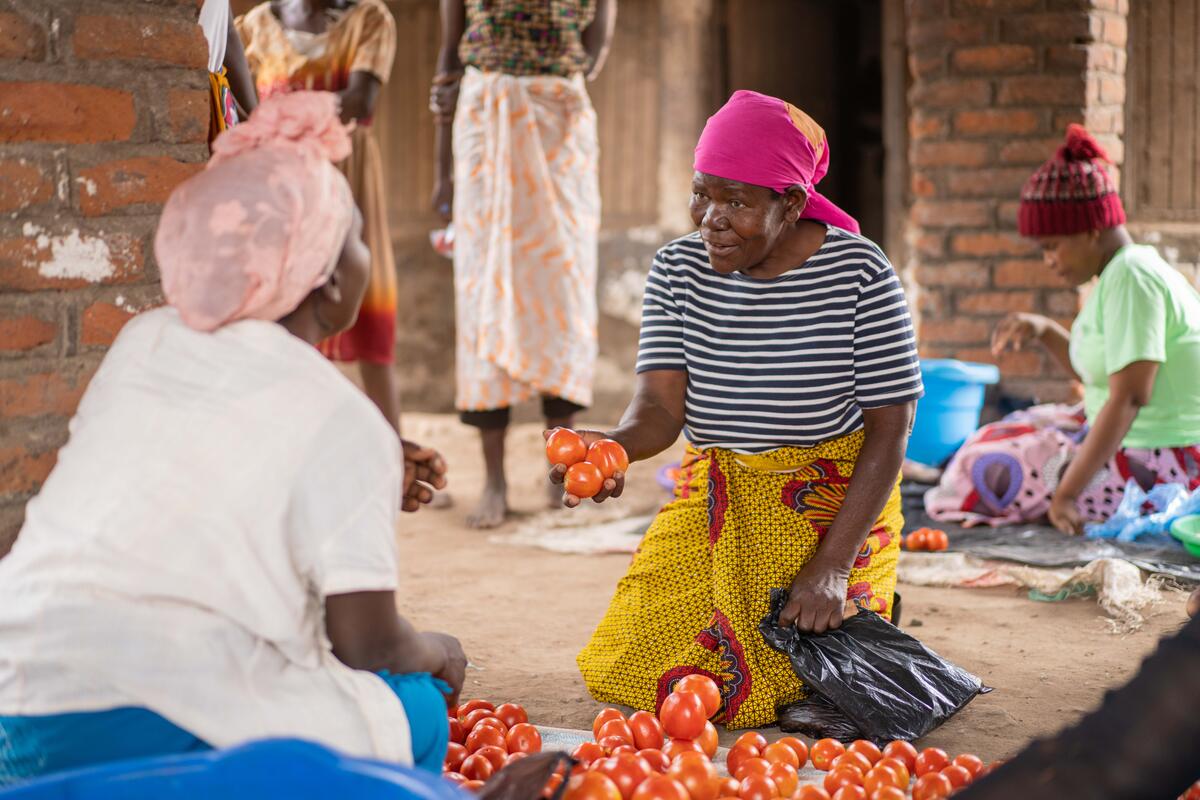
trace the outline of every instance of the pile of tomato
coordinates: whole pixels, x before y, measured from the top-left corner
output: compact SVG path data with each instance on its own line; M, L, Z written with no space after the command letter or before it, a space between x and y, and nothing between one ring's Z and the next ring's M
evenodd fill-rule
M499 770L517 760L542 750L542 738L536 727L529 723L527 712L520 705L508 703L498 705L482 700L469 700L449 710L450 741L444 765L444 777L471 790L478 790Z
M905 549L912 551L939 551L946 550L949 544L946 532L942 530L922 527L907 536L903 541Z
M546 440L546 455L551 465L564 465L567 469L564 479L564 488L567 493L583 499L592 497L599 493L605 481L618 472L625 473L629 466L628 456L622 445L612 439L603 439L595 442L589 447L581 435L567 428L556 428Z

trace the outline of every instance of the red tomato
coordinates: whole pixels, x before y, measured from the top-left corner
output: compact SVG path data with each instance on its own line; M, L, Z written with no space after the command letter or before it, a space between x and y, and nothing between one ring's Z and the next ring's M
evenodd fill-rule
M633 795L632 800L690 800L690 796L685 788L676 781L664 775L655 774L649 777L638 786Z
M761 751L752 744L735 744L726 755L726 766L727 770L730 774L735 776L743 763L748 759L760 757Z
M609 721L616 719L625 719L623 714L617 709L609 707L602 710L596 715L593 724L593 732L594 738L599 738L598 734L602 725Z
M718 732L711 722L706 721L704 725L704 730L698 739L696 740L698 744L709 759L714 758L719 747L719 741Z
M585 767L589 766L594 762L606 756L604 749L598 744L594 742L583 742L571 753L571 757Z
M631 745L635 743L634 736L631 729L626 720L622 719L613 719L603 724L596 735L597 742L609 737L616 737L621 739Z
M852 743L847 749L850 752L856 752L862 754L873 765L877 763L883 756L879 748L873 743L867 740L860 739Z
M444 762L445 770L449 772L458 772L463 762L469 754L465 746L459 743L451 742L448 746L446 756Z
M772 800L780 796L779 789L773 781L764 775L749 775L741 781L738 797L742 800Z
M960 754L953 759L952 764L966 769L970 773L973 778L978 776L985 766L979 757L972 754Z
M740 783L736 778L730 777L719 778L720 794L721 797L732 797L736 798L738 794Z
M596 465L601 471L605 478L609 478L618 472L624 473L628 470L629 464L628 456L624 448L616 441L609 439L602 439L592 444L586 454L586 460Z
M449 732L449 741L452 743L458 743L460 744L464 742L466 733L462 724L457 718L452 716L448 718Z
M671 763L671 762L661 750L653 748L649 748L638 751L638 755L644 759L653 771L664 775Z
M928 528L921 528L914 532L904 539L904 547L911 551L918 551L927 549L928 540L927 538Z
M796 768L789 763L772 763L768 771L767 775L776 785L782 797L790 799L799 786L799 777Z
M639 749L661 749L665 742L664 731L661 723L652 713L645 711L638 711L630 715L628 722L629 727L633 734L635 746Z
M460 773L452 771L448 772L445 772L442 777L447 780L458 785L462 785L466 783L468 779Z
M636 788L652 774L652 770L645 760L634 754L622 754L605 759L597 763L594 767L596 771L609 777L618 788L624 800L630 800Z
M797 769L803 768L807 761L809 752L807 744L799 738L790 736L779 739L777 743L788 745L796 754L798 759Z
M686 676L678 681L675 685L673 691L677 693L690 692L698 695L702 701L705 718L712 718L721 708L721 693L716 683L710 678L701 674L695 673Z
M912 789L912 800L942 800L950 795L953 789L950 780L939 772L930 772L918 777Z
M720 783L718 773L709 758L701 754L693 753L683 753L674 760L666 774L684 786L692 800L716 800L719 795Z
M903 790L894 786L884 786L875 791L873 794L869 795L869 800L906 800L906 795Z
M702 734L707 717L704 713L703 700L695 693L673 693L663 701L659 714L665 733L673 738L684 739L695 739Z
M771 763L760 757L748 759L741 763L737 771L734 775L738 780L742 780L746 777L752 775L759 775L766 776L769 770Z
M492 764L493 770L497 772L504 767L508 754L503 747L488 745L478 748L475 754L484 756Z
M833 760L846 752L845 747L841 742L835 739L825 738L814 743L810 750L810 757L814 768L824 771L829 769Z
M460 704L457 708L457 715L460 720L464 719L467 715L473 711L481 709L489 712L494 712L495 706L490 702L483 700L470 700Z
M678 739L672 739L666 745L662 751L672 763L680 754L687 752L693 752L703 754L703 750L696 740Z
M474 709L464 714L460 719L464 731L469 734L478 724L483 719L493 718L493 712L486 709Z
M569 467L584 460L587 455L588 449L583 438L577 433L569 429L563 428L556 428L546 440L546 455L551 465L563 465Z
M735 747L744 745L751 746L757 750L756 755L759 755L768 746L768 742L763 735L755 731L748 731L740 736L735 742Z
M564 781L562 774L555 772L548 780L541 794L541 798L552 798Z
M845 786L862 786L862 775L853 769L841 768L837 768L827 773L823 782L823 786L827 792L834 794L840 789Z
M969 771L964 767L951 764L940 771L942 775L948 778L954 788L959 789L966 786L972 781L973 777Z
M948 537L945 531L938 529L929 529L926 535L926 549L933 551L942 551L947 549L949 544Z
M1200 800L1200 780L1199 780L1188 788L1186 792L1181 796L1180 800Z
M830 769L845 768L849 768L857 770L861 774L865 774L870 770L872 766L869 760L862 753L848 751L835 759L830 765Z
M494 767L490 760L484 755L476 753L468 756L462 763L460 770L461 774L469 780L476 780L485 781L490 778L495 771Z
M564 481L564 488L567 493L579 498L584 499L592 497L599 493L604 483L604 477L598 467L586 461L582 461L572 465L568 469Z
M919 753L915 762L915 773L918 778L930 772L939 772L951 763L945 751L939 748L930 747L923 750Z
M475 728L484 727L493 727L500 731L501 733L506 735L508 731L508 727L500 720L493 716L489 716L483 718L478 721L472 730Z
M524 708L519 705L511 703L505 703L498 706L495 710L494 715L510 729L518 724L524 723L528 723L528 715Z
M625 744L612 748L610 755L619 755L623 753L636 754L637 752L636 748L633 745Z
M823 788L810 784L809 785L801 786L796 796L795 800L831 800L830 795Z
M505 766L510 765L524 758L528 757L528 753L517 751L519 752L513 752L507 755L505 762Z
M506 745L509 753L520 752L527 754L538 753L542 748L542 738L536 727L527 723L517 723L508 733L506 737Z
M864 776L862 784L869 797L876 793L879 789L889 786L899 788L901 787L898 775L893 770L886 766L877 766L873 768Z
M481 780L469 780L461 786L472 793L477 793L485 786L485 782Z
M775 742L767 746L762 753L762 757L773 764L778 763L784 763L798 769L800 765L798 756L794 749L786 743L780 742ZM790 795L791 791L784 794Z
M599 739L598 743L604 750L607 755L612 755L617 748L626 746L630 746L630 741L620 736L606 736Z
M876 768L885 766L890 768L897 777L897 786L904 788L908 786L911 777L911 773L905 763L895 758L886 756L876 764Z
M903 762L911 774L915 767L915 763L918 753L913 745L905 741L898 740L892 742L885 746L883 753L885 758L895 758Z
M571 778L564 796L564 800L623 800L620 790L610 778L598 772L587 772Z
M832 800L869 800L866 792L861 786L849 785L843 787L833 794Z
M505 734L493 726L480 725L468 734L465 745L469 753L474 753L484 746L494 746L506 751Z

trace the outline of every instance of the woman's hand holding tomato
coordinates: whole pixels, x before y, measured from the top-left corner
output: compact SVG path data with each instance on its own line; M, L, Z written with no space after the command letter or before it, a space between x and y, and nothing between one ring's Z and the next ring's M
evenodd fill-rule
M603 477L603 469L613 463L606 460L605 465L597 465L603 479L598 490L591 498L594 502L599 503L611 498L621 497L624 487L625 471L621 470L614 471L610 477ZM598 442L610 439L609 435L603 432L587 430L576 430L588 449ZM569 467L561 463L556 463L551 468L549 474L550 481L557 485L565 485ZM568 490L564 490L563 505L569 508L576 507L586 498L573 494ZM548 430L543 433L548 443L555 431ZM595 477L590 475L580 477L589 485ZM612 454L606 451L605 458L611 458Z

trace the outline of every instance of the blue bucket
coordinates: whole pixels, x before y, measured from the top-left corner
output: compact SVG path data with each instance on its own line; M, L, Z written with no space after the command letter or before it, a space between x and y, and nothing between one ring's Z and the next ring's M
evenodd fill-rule
M939 466L949 459L978 427L983 406L985 387L999 382L999 369L994 365L964 362L951 359L922 359L921 368L926 395L918 401L914 427L906 453L907 459L926 465Z
M345 757L325 747L301 740L266 740L231 749L120 762L53 775L0 790L0 800L107 800L118 797L124 800L196 800L200 798L221 798L225 800L245 800L280 797L290 800L325 800L348 797L364 800L464 800L471 795L430 772L376 761Z

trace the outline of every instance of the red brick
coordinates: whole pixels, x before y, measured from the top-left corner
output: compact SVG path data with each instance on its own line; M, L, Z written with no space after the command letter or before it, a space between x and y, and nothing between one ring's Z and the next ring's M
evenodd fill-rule
M1086 42L1092 38L1088 14L1082 11L1077 13L1016 14L1002 19L1001 23L1002 37L1004 41L1028 43L1036 42L1059 43Z
M931 197L937 194L937 187L928 177L918 172L913 171L910 177L910 190L913 195L917 197Z
M51 416L69 417L73 414L94 371L92 367L81 369L64 369L60 366L56 371L35 373L4 378L0 378L0 418L12 419Z
M1014 377L1037 377L1046 374L1044 358L1039 352L1032 350L1017 352L1007 352L998 357L994 356L989 347L960 349L955 357L962 360L971 362L995 364L1000 368L1002 376L1006 379Z
M1016 311L1032 311L1035 303L1035 294L1030 291L988 291L984 292L961 293L957 299L957 311L983 315L1001 315Z
M166 156L129 159L107 162L79 172L79 205L84 214L90 216L105 214L131 205L163 203L176 185L188 177L203 169L203 163L182 162Z
M190 90L179 89L168 91L166 117L161 123L159 133L163 140L172 143L199 143L207 141L210 121L210 99L208 90Z
M1015 259L1002 262L996 266L993 278L993 282L996 287L1032 288L1047 287L1063 288L1066 284L1045 263L1042 259Z
M920 324L919 339L924 342L975 343L988 341L992 328L988 321L958 317L953 319L935 319L923 318Z
M909 124L909 131L912 139L917 140L941 137L947 132L947 121L945 116L929 114L919 110L915 110L910 117Z
M916 254L928 258L939 258L945 255L946 249L946 242L945 237L942 233L926 232L915 237L912 243L914 250Z
M1017 198L1021 188L1032 171L1025 167L957 170L945 177L945 188L949 195L967 197L986 197Z
M122 141L128 140L134 129L136 119L132 94L126 91L95 86L48 82L0 82L0 142L23 142L84 143Z
M76 19L73 46L76 58L88 60L123 60L150 61L185 67L202 68L207 65L208 49L202 30L194 21L167 18L160 14L125 14L118 15L81 15Z
M983 257L1023 255L1029 253L1033 248L1032 244L1020 238L1014 233L963 233L952 236L951 248L954 253L959 255ZM996 286L1013 284L1003 284L996 280Z
M917 292L917 308L922 315L929 314L936 316L945 316L950 304L948 292L920 287Z
M1047 71L1054 72L1058 71L1069 72L1079 71L1088 69L1091 63L1092 56L1091 52L1093 48L1086 45L1063 44L1047 46L1045 64Z
M1039 116L1029 109L982 109L957 112L954 119L954 128L957 133L973 136L1014 135L1030 134L1038 130L1040 122Z
M1043 138L1016 140L1004 145L999 152L1000 159L1003 163L1038 166L1053 156L1063 141L1061 136Z
M912 149L912 164L919 167L934 167L953 166L978 167L988 163L990 159L990 146L984 142L948 141L950 142L918 142Z
M35 61L42 61L45 56L45 34L42 29L19 14L11 12L0 12L0 59L9 59Z
M908 57L909 71L913 78L920 80L929 79L941 75L945 72L947 59L945 48L935 48L909 52Z
M990 25L981 19L943 18L938 20L917 21L910 25L907 38L910 48L943 44L977 44L986 41Z
M52 320L48 320L43 316L26 313L0 316L0 352L23 353L53 342L57 339L58 325Z
M80 345L85 346L107 346L112 343L126 322L134 316L134 312L108 302L97 302L85 309L81 317Z
M1082 302L1082 298L1079 292L1073 289L1043 291L1042 295L1044 307L1049 313L1057 317L1072 316L1079 312Z
M954 11L958 14L976 14L981 12L1002 13L1015 13L1031 11L1039 7L1043 0L954 0Z
M952 62L955 69L961 72L989 74L1027 71L1036 66L1036 51L1032 46L1017 44L996 44L962 48L952 54Z
M911 218L916 224L931 227L984 227L992 222L992 208L990 203L985 201L934 201L920 200L913 204L911 211Z
M38 164L24 159L0 160L0 213L20 211L48 202L54 198L54 183L51 176Z
M910 19L943 19L949 11L948 0L909 0L905 10L906 16Z
M991 87L989 81L982 79L949 78L933 81L929 81L916 84L910 94L910 100L913 105L929 108L960 108L964 106L979 106L988 104L991 97Z
M1012 200L1000 203L997 210L997 221L1001 226L1009 228L1015 228L1018 222L1019 208L1019 200Z
M57 451L53 449L38 453L31 452L22 445L0 447L0 495L14 495L31 493L38 489L52 470L56 462Z
M918 285L924 287L969 288L981 288L990 284L990 271L985 265L977 261L966 260L934 265L930 264L917 264L915 278Z
M997 98L1001 105L1058 105L1071 104L1082 105L1086 100L1087 84L1082 74L1071 76L1056 76L1044 75L1007 78L1000 82Z
M142 276L143 256L141 242L135 237L125 234L96 234L89 232L71 231L67 233L35 231L31 235L12 239L0 239L0 290L71 289L97 284L120 284L135 281Z

